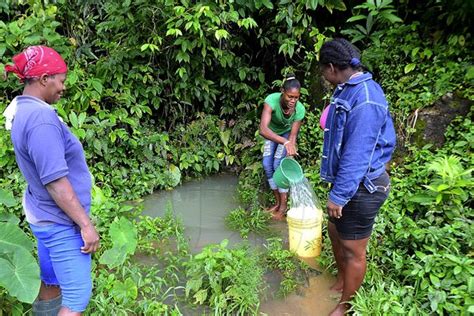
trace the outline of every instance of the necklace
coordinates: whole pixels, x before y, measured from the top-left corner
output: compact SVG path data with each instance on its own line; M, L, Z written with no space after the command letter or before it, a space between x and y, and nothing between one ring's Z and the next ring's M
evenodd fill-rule
M285 109L282 107L281 106L282 111L285 116L290 116L292 114L292 110L290 108L286 109Z

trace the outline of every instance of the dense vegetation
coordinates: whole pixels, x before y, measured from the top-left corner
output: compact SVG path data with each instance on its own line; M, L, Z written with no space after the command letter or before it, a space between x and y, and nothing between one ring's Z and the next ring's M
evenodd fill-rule
M0 3L0 73L13 55L28 45L45 44L53 47L66 57L69 67L66 94L57 106L59 113L83 143L94 180L93 215L104 241L94 260L94 296L88 310L89 314L180 314L177 302L203 303L218 313L234 312L253 313L258 309L258 289L263 271L251 268L260 258L268 268L280 267L289 257L275 239L269 240L269 248L262 258L254 257L247 248L228 249L226 243L206 248L201 254L190 256L180 223L170 216L153 219L138 216L141 209L122 202L136 200L154 190L175 187L185 179L207 176L230 168L240 173L239 194L244 204L248 206L256 229L262 230L265 222L257 208L268 198L254 189L265 187L259 158L261 139L255 135L262 100L269 91L276 91L284 73L295 72L305 88L303 98L308 114L300 134L299 146L300 160L319 197L324 201L327 187L318 179L319 155L322 139L317 117L330 90L321 82L317 67L317 51L326 38L345 35L364 51L363 60L387 93L399 137L398 148L391 167L393 190L378 219L375 234L370 243L368 273L363 287L355 299L353 309L357 314L468 314L474 312L474 294L472 180L474 135L472 104L474 97L473 43L472 38L474 4L470 1L455 0L401 1L285 0L228 1L150 0L122 1L8 0ZM36 293L10 276L14 270L30 284L37 284L33 246L21 210L21 195L25 184L16 166L9 133L4 128L4 117L0 116L0 309L7 314L26 312ZM445 133L446 141L442 147L421 142L419 134L424 126L417 124L418 113L447 95L470 102L468 113L455 119ZM0 82L0 112L21 89L15 77ZM141 265L136 255L158 257L156 264ZM332 261L327 246L320 262L329 268ZM293 290L294 284L289 280L285 285ZM242 208L234 219L245 215ZM246 225L243 236L253 229ZM211 257L215 265L205 265ZM228 274L216 281L225 270Z

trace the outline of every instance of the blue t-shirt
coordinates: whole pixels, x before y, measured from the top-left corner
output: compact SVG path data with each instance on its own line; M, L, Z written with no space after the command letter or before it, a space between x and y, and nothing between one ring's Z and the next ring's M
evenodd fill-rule
M20 169L28 184L24 197L25 208L28 213L27 220L33 224L46 224L53 223L69 225L74 224L67 214L56 204L46 189L46 185L62 177L67 176L82 206L89 214L91 202L91 175L87 166L82 145L65 124L61 121L52 107L48 104L37 98L30 96L16 96L17 107L12 126L11 135L17 162Z

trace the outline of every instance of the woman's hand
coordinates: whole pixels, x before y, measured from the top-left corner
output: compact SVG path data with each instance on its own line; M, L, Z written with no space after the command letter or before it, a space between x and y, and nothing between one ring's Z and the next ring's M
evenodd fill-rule
M84 244L83 248L82 246L81 248L81 252L84 253L93 253L97 251L100 245L100 239L98 234L93 224L89 223L91 224L81 228L81 234Z
M335 218L341 218L342 216L342 209L343 207L336 204L329 200L328 199L327 206L327 211L329 216Z
M286 141L284 144L284 146L287 152L287 156L293 156L298 155L297 151L296 150L296 146L295 142L290 141Z

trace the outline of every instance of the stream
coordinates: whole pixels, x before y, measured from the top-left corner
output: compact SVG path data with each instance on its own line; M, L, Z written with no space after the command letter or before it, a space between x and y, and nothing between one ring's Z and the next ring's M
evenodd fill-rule
M234 245L243 241L238 232L228 229L225 224L225 218L228 213L239 206L236 196L236 189L238 180L235 175L227 174L220 174L205 179L188 182L170 191L159 191L145 198L143 214L153 217L162 216L170 206L174 215L182 220L192 253L200 252L202 248L209 244L218 244L224 239L229 239L229 245ZM327 315L335 307L339 298L338 294L328 289L334 282L334 277L324 271L321 275L310 277L309 285L296 294L292 294L283 299L274 298L270 295L266 295L269 299L261 301L260 310L261 315L282 315L307 316ZM288 241L288 231L286 222L272 222L272 228L280 232L282 239ZM266 278L269 286L266 293L277 293L279 284L278 278L270 276ZM250 234L247 241L251 246L260 247L265 243L264 237ZM312 267L317 269L315 259L303 259Z

